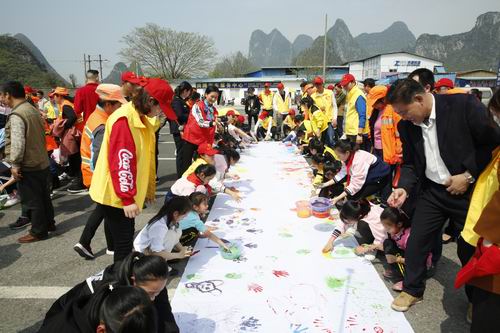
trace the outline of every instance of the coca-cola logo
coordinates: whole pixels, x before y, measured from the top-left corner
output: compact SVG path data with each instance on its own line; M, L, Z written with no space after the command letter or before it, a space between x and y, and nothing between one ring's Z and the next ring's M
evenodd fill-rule
M125 149L121 149L118 153L119 161L119 166L120 172L119 170L118 174L121 192L127 192L133 189L134 180L130 165L133 154L129 150Z

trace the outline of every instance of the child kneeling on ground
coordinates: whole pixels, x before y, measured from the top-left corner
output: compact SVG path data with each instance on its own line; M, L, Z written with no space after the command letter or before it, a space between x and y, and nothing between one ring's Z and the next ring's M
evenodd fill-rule
M324 247L322 252L326 253L333 250L333 244L337 238L344 234L351 228L356 229L355 236L360 245L355 250L356 254L361 255L374 250L382 250L382 246L387 238L387 233L381 221L380 217L383 210L380 206L369 203L365 198L361 200L349 200L343 205L339 215L343 225L334 229L330 238Z
M136 237L133 244L136 251L149 255L157 255L162 257L166 260L182 259L190 257L192 253L191 249L183 246L179 241L183 231L179 227L179 223L191 210L191 203L187 197L174 197L164 204L160 210L139 233ZM179 252L173 252L174 249ZM171 271L170 275L174 275Z
M405 257L404 257L408 239L411 233L410 220L404 212L396 208L389 207L383 211L380 217L382 223L389 236L383 243L383 248L387 262L390 266L390 268L384 271L384 277L396 281L392 288L395 291L403 291L403 280L405 273ZM431 268L432 264L432 255L430 252L427 261L427 269Z
M182 235L179 242L184 246L189 246L193 247L200 236L201 235L208 238L228 251L230 250L225 243L218 237L212 233L213 228L206 227L201 219L204 216L208 213L208 196L199 192L194 192L189 197L192 204L192 211L187 214L179 223L179 226L182 231Z

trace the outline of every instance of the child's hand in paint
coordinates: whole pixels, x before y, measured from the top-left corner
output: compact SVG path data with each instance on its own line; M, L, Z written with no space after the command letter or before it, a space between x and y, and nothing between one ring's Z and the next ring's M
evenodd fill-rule
M356 247L354 252L358 255L363 255L370 251L371 251L371 247L365 244Z
M332 251L334 247L333 246L333 242L335 241L330 239L324 247L322 251L323 253L327 253Z

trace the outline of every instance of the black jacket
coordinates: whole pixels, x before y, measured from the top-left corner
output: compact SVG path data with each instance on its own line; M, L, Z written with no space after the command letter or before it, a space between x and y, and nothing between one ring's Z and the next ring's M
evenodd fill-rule
M39 333L69 332L80 333L95 333L97 327L92 327L89 322L89 306L92 295L86 295L70 301L63 310L52 317L50 321L45 322L38 332Z
M107 283L118 280L116 269L119 265L115 263L107 267L104 271L93 276L78 284L65 294L55 301L47 313L43 322L40 332L88 332L84 329L78 330L83 325L84 319L88 322L88 311L85 310L85 306L89 301L95 291L101 286ZM167 288L165 289L155 298L154 303L158 316L158 333L179 333L179 329L175 321L168 296ZM69 330L69 328L74 328L74 330Z
M181 97L176 95L171 102L171 106L177 116L177 122L173 121L169 121L170 129L171 134L176 134L180 133L179 129L179 125L186 125L189 115L190 109L186 102Z
M490 119L487 108L473 96L466 94L457 94L453 95L435 95L436 120L438 143L441 156L451 175L458 175L468 170L476 180L480 174L492 158L491 153L500 143L500 128ZM399 183L399 187L405 189L408 194L414 193L417 184L421 184L425 178L426 160L424 150L424 145L421 128L408 121L403 120L399 122L398 128L403 146L403 161Z
M256 115L259 113L260 109L260 102L258 96L254 95L250 95L246 97L245 102L245 113L252 115Z

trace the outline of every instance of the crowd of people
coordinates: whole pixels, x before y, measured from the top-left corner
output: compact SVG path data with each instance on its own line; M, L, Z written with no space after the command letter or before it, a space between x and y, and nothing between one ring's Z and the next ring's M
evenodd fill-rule
M122 73L122 86L99 83L98 71L88 70L86 85L77 90L74 99L65 87L56 87L47 95L12 80L0 86L0 120L4 133L2 174L4 202L20 197L22 212L18 220L8 226L12 229L32 228L18 242L27 243L45 240L56 228L50 192L69 180L68 193L88 192L95 206L74 249L83 259L95 259L90 242L103 221L108 253L113 255L114 263L76 286L56 301L46 315L41 332L68 331L110 332L125 331L158 332L178 332L165 287L168 275L179 274L168 262L186 259L195 254L193 247L199 237L206 237L228 252L229 244L204 225L214 194L225 193L240 202L241 197L237 188L225 186L224 180L240 178L230 168L240 161L239 150L257 142L273 140L295 145L310 161L314 171L313 194L328 198L339 210L340 225L335 229L322 250L329 253L341 235L354 235L361 245L354 250L358 254L377 253L387 262L384 277L394 282L393 289L400 292L391 305L395 311L405 311L423 300L426 280L439 268L444 233L457 244L457 254L463 266L457 276L455 287L464 286L470 306L467 314L473 332L487 332L500 325L494 314L500 312L500 231L498 227L500 200L498 188L500 155L500 91L495 92L487 109L477 94L467 94L446 81L434 82L433 72L420 69L388 86L377 85L373 78L359 82L350 74L343 75L342 81L326 86L322 77L301 84L301 96L294 101L281 82L274 91L267 82L259 95L250 87L245 103L246 117L235 109L219 111L216 106L220 93L216 86L208 86L201 94L186 81L173 88L163 79L139 77L130 72ZM168 122L175 143L177 179L168 192L158 213L136 234L135 219L156 196L159 131Z

